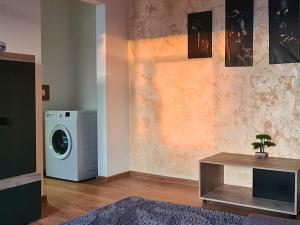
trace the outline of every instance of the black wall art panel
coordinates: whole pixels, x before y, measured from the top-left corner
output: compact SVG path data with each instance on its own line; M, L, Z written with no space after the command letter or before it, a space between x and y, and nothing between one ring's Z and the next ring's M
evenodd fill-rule
M253 0L226 0L226 34L225 63L226 67L230 67L251 66L253 65L253 7L254 5Z
M212 11L208 11L206 12L202 12L189 14L188 17L188 58L207 58L212 57Z
M299 0L269 0L269 21L270 29L269 27L270 36L269 41L270 49L269 56L270 60L270 64L293 63L300 62L299 45L299 35L300 31L299 14Z

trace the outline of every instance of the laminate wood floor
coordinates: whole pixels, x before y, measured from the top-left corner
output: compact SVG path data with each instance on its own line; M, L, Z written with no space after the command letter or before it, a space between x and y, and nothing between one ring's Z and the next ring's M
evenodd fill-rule
M152 200L165 201L173 203L187 205L195 207L201 207L198 195L198 188L186 185L178 184L170 182L164 180L135 177L126 177L104 184L96 180L92 180L79 183L65 181L47 178L44 179L44 186L47 197L47 202L43 202L42 207L42 219L31 224L36 225L53 225L60 224L76 217L86 214L91 211L131 196L141 197ZM240 207L213 203L210 202L205 204L205 207L212 210L215 210L231 212L245 216L254 213L287 218L292 218L282 214L276 214L268 212ZM300 219L299 215L296 219Z
M78 183L46 178L44 183L45 192L47 196L47 203L43 203L42 208L42 219L32 224L35 225L41 224L44 225L56 225L85 214L93 210L107 205L130 196L142 197L148 199L165 201L197 207L201 206L198 196L198 188L194 187L155 180L132 177L125 177L106 184L101 184L101 182L94 180Z

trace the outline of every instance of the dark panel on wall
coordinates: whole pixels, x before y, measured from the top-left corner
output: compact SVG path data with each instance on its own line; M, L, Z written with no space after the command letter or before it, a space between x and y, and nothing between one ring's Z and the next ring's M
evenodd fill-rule
M294 173L274 171L269 170L253 169L253 196L263 198L276 200L290 202L294 202L295 198L295 175Z
M11 225L20 225L29 223L38 219L41 217L41 202L40 198L41 194L41 181L36 182L0 191L0 217L1 219L0 224Z
M299 40L300 30L299 15L300 17L299 8L299 0L269 0L269 29L270 37L269 42L270 48L269 55L270 59L270 64L293 63L300 62Z
M35 63L10 61L0 60L0 141L0 179L31 173L36 171L36 160L35 117Z
M206 11L208 12L204 12L194 13L188 14L188 58L207 58L212 57L212 11Z
M251 66L253 65L253 11L254 5L253 0L226 0L226 34L225 62L226 67L230 67Z

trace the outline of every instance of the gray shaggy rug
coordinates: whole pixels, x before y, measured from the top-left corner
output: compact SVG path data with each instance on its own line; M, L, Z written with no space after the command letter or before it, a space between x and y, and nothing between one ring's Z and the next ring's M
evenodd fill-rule
M245 217L236 215L229 213L212 211L185 206L167 203L165 202L151 201L135 197L131 197L112 204L103 208L98 209L86 215L63 224L66 225L241 225L245 222Z

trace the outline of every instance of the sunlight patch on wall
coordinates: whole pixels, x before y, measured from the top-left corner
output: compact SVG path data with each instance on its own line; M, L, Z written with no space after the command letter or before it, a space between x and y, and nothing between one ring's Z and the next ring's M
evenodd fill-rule
M159 119L159 132L164 142L174 150L186 151L186 149L196 151L204 148L213 148L214 142L214 132L213 119L215 112L214 90L212 86L206 84L210 83L212 79L211 67L208 63L204 65L200 63L194 64L187 62L178 62L174 63L170 62L168 63L158 63L156 66L157 73L153 79L153 85L156 92L159 96L159 104L157 108L157 112Z
M158 125L158 132L162 141L174 151L186 151L186 149L196 151L200 149L214 148L214 133L213 119L215 115L215 106L214 91L215 87L210 84L214 83L214 66L211 60L207 59L201 60L188 60L185 53L186 49L187 40L186 36L177 36L145 40L134 41L129 44L135 48L135 54L139 56L138 61L131 53L130 62L136 62L130 69L135 70L135 79L133 79L134 91L134 104L136 108L141 115L145 114L148 104L154 104L152 108L155 112ZM135 121L136 135L141 135L145 121L139 117Z

